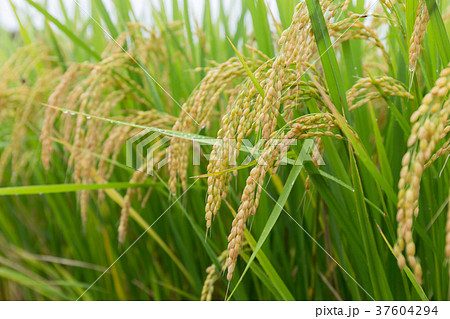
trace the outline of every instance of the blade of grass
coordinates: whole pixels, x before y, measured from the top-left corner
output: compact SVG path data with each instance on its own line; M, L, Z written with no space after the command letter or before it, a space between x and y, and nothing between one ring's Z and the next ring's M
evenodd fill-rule
M64 25L57 19L47 11L47 10L37 3L31 0L25 0L43 15L43 16L54 24L74 42L74 44L84 49L90 55L97 60L101 60L100 55L95 52L90 46L86 44L86 41L84 41L74 34L69 28Z
M317 45L331 98L334 104L346 118L349 118L348 108L346 98L345 90L343 86L343 81L332 45L326 24L319 1L313 0L306 0L310 18L311 24Z
M67 70L67 66L59 43L53 31L47 21L46 19L45 23L46 29L50 35L51 41L54 47L64 72Z
M443 65L447 66L450 61L450 43L448 38L448 34L442 19L442 16L435 0L425 0L428 10L429 17L430 19L429 24L430 30L429 34L433 42L438 48L439 54Z
M118 32L114 24L111 19L110 15L106 9L103 3L103 0L100 0L92 2L92 4L96 10L98 10L101 17L107 26L111 36L115 39L116 39L119 33Z
M385 176L389 184L393 185L393 178L391 169L390 165L383 142L382 138L381 133L378 126L375 113L371 104L369 110L373 130L372 131L375 138L376 148L377 146L377 152L379 160L381 173Z
M142 216L131 207L129 213L131 218L155 240L167 254L177 266L191 284L193 284L193 280L191 275L189 273L185 268L181 262L162 239L150 226L142 217ZM124 199L116 190L112 189L105 189L105 193L115 202L122 208L124 204ZM99 177L95 171L91 171L93 178L99 183L103 182L101 178Z
M364 193L356 161L350 146L349 151L351 159L351 167L353 183L355 190L354 195L356 211L358 216L359 225L361 229L362 239L364 246L369 273L370 275L375 296L379 300L392 300L392 296L378 252L368 216L368 212L363 200L364 196Z
M257 80L253 73L248 66L244 59L241 55L237 49L228 37L227 38L234 50L244 68L247 74L250 78L255 87L258 91L264 100L264 93L263 89L260 84Z
M38 292L51 300L70 300L70 298L64 294L57 290L51 287L48 283L44 282L39 282L33 279L28 277L21 273L11 269L4 267L0 267L0 277L7 278L5 279L11 280L27 287Z
M66 184L44 185L21 186L15 187L6 187L0 188L0 196L9 195L26 195L45 194L49 194L71 192L75 192L81 190L88 190L113 189L136 188L140 187L153 186L157 185L157 183L145 182L147 183L135 183L137 184L126 182L112 182L114 183L96 184Z
M15 6L12 0L9 0L10 5L13 11L17 21L19 25L21 35L24 42L27 45L31 44L30 36L29 36L28 32L24 26L23 25L20 18L19 17Z
M404 270L408 278L412 284L414 288L420 297L422 301L427 301L429 300L422 288L418 283L415 278L414 274L411 271L408 266L405 266L403 270ZM382 231L379 225L377 223L377 227L381 235L392 254L394 257L394 252L392 247Z
M252 17L253 25L255 31L257 32L254 33L256 40L259 49L270 57L273 57L274 51L272 41L272 35L269 24L267 10L266 6L265 1L261 1L247 0L246 3Z

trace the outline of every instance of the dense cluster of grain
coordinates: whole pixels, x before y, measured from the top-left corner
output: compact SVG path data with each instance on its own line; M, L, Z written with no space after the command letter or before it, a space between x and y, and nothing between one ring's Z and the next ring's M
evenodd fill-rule
M410 41L409 52L409 68L412 72L416 69L416 65L417 61L420 51L421 47L421 43L425 34L425 33L429 19L428 11L425 2L425 0L421 0L418 5L414 27L411 37Z
M413 224L413 219L418 217L419 211L419 198L421 178L427 161L431 158L436 146L439 142L450 113L450 102L448 99L448 93L450 89L450 65L441 72L439 78L430 92L423 98L421 106L412 115L410 120L413 125L410 136L408 140L408 150L402 160L402 167L398 186L399 190L398 197L398 208L397 217L398 225L397 234L398 238L393 251L398 259L399 268L404 268L407 260L409 264L414 271L417 281L422 283L422 268L416 256L416 249L412 234ZM406 259L402 254L403 249L406 253Z

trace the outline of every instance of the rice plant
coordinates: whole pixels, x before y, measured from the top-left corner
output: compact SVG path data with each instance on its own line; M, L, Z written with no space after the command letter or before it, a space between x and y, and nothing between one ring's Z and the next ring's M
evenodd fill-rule
M0 300L450 300L450 172L448 168L450 120L450 8L448 0L380 1L302 0L176 1L145 1L146 19L132 1L93 1L68 9L66 1L59 1L58 14L43 1L10 1L7 5L15 13L18 29L16 35L0 27L0 134Z

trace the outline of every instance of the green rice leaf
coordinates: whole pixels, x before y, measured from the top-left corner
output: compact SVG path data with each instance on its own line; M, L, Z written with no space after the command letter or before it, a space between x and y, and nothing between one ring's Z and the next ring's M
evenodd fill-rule
M50 21L69 37L74 43L76 45L82 48L87 52L94 58L97 60L101 59L100 55L99 55L84 41L75 35L69 28L64 25L57 19L47 11L47 10L37 3L31 0L26 0L28 3L41 13L44 17Z
M443 65L446 66L450 63L450 44L447 31L443 22L441 14L435 0L425 0L428 9L428 13L430 18L429 25L429 33L432 38L434 43L438 48L440 57Z
M157 185L157 183L139 183L119 182L114 183L98 184L66 184L44 185L21 186L15 187L6 187L0 188L0 196L9 195L21 195L52 194L59 193L74 192L82 190L93 190L108 189L112 188L116 189L133 188L153 186Z
M251 70L250 69L244 59L231 41L228 37L227 38L234 50L244 68L247 74L250 78L255 87L258 91L264 100L264 98L265 95L263 89Z

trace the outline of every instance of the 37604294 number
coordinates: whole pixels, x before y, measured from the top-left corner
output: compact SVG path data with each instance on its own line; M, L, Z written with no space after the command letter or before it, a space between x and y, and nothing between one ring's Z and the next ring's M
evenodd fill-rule
M376 306L376 315L412 315L416 316L429 315L437 315L438 311L437 306L408 306L410 307L404 306Z

